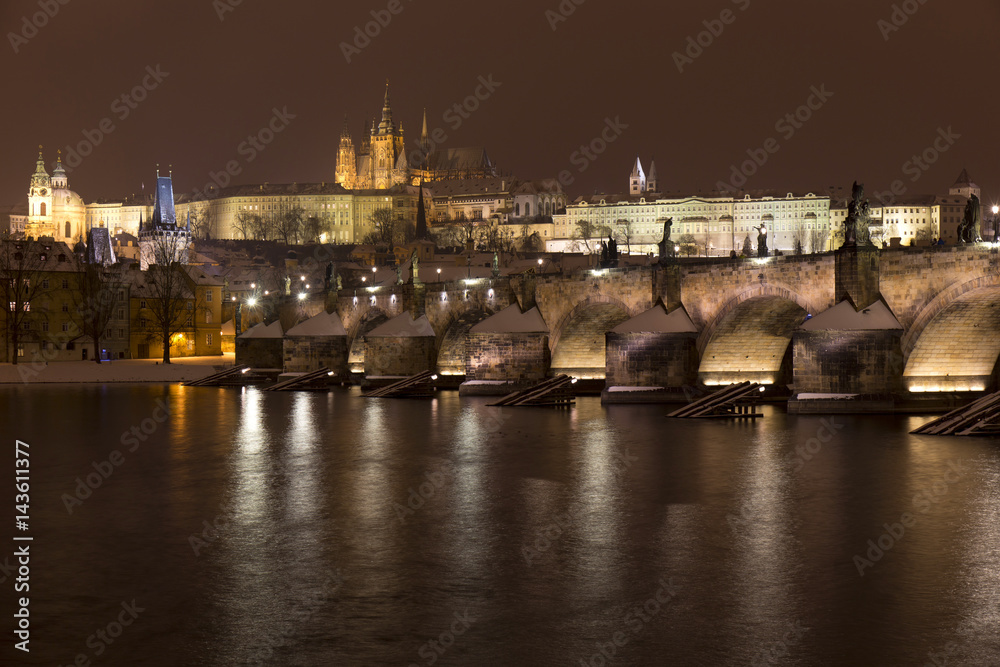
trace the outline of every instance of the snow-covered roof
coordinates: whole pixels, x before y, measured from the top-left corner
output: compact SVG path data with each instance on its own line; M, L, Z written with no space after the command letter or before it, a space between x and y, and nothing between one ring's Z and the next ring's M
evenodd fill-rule
M297 325L289 330L285 335L290 337L307 336L346 336L347 333L336 313L321 312L317 315Z
M881 300L858 312L849 301L845 300L826 311L806 321L801 328L808 331L837 330L894 330L903 328L887 306Z
M469 333L548 333L549 329L536 306L526 312L522 312L518 304L512 305L471 328Z
M261 322L240 335L239 338L279 339L283 337L283 332L281 326L280 321L276 321L269 325L265 325Z
M678 308L668 314L662 304L658 304L651 309L623 323L612 329L612 333L698 333L697 328L683 308Z
M415 319L407 312L393 318L369 332L364 337L387 337L398 338L421 337L437 337L426 316Z
M222 324L221 329L221 335L226 336L230 336L235 335L235 321L232 319Z

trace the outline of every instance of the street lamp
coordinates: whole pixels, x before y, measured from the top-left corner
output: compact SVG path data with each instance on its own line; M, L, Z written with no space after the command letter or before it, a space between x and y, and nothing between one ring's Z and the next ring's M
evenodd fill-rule
M993 230L993 242L996 243L1000 240L1000 229L998 229L998 223L1000 223L1000 219L998 219L998 214L1000 214L1000 206L994 204L992 207L993 218L992 222Z

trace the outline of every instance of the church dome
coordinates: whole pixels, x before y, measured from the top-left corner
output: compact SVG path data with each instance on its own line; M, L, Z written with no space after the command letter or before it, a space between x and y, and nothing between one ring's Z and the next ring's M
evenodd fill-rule
M85 203L81 196L75 192L67 189L56 189L52 191L53 203L53 208L63 208L61 209L74 208L85 209Z

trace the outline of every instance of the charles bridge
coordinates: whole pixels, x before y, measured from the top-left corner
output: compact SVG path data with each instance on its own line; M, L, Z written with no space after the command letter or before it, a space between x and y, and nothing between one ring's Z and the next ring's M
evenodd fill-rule
M1000 255L994 245L980 244L891 249L845 248L832 253L748 259L690 259L643 267L582 271L570 274L523 274L491 278L339 290L328 295L325 311L338 314L346 335L344 354L349 369L371 376L402 376L430 370L446 376L463 376L468 384L523 384L561 373L607 382L607 387L679 389L686 386L711 386L747 380L793 388L795 393L901 396L916 393L979 391L996 388L1000 335ZM535 326L522 327L517 320L536 307Z

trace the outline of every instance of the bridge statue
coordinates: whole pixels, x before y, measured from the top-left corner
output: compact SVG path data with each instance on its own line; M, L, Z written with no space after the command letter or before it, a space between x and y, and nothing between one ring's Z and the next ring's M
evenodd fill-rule
M619 261L619 253L617 243L613 237L609 235L608 248L608 260L610 268L617 268Z
M291 278L286 275L284 281L284 292L286 296L291 295Z
M402 271L403 271L401 263L397 263L396 270L397 278L396 285L404 285L404 280L402 276Z
M419 273L419 258L415 249L411 256L412 282L414 284L420 284Z
M973 194L966 206L964 219L959 225L958 232L959 242L964 243L975 243L981 241L981 204L978 196Z
M855 181L852 190L852 200L849 205L847 218L845 222L845 239L843 247L871 246L869 227L871 216L869 203L864 197L864 185Z
M769 249L767 243L767 230L766 225L763 224L758 227L752 227L758 231L757 243L758 241L757 257L761 258L769 256Z
M333 283L334 264L331 261L326 268L324 282L324 286L325 290L329 291Z
M492 274L493 278L497 278L500 276L499 257L497 252L494 252L492 268Z
M669 218L664 221L663 233L663 237L659 244L659 264L666 264L673 255L673 250L671 236L671 228L673 224L673 219Z

